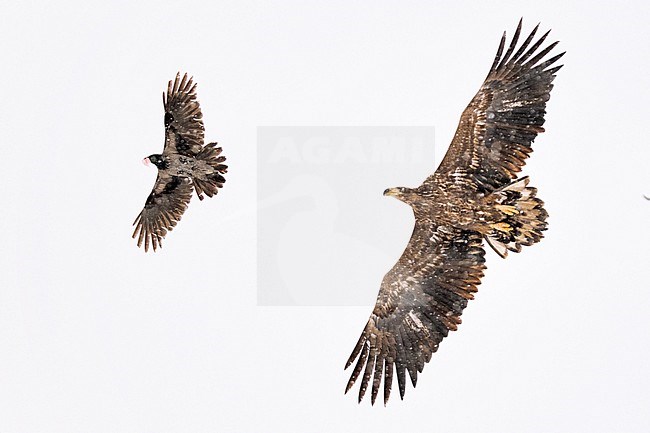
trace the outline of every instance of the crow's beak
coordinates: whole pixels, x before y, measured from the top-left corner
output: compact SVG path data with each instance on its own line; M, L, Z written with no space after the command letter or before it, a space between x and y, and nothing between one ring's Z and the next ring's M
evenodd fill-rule
M147 157L143 159L142 162L145 166L149 166L150 165L150 161L148 157Z

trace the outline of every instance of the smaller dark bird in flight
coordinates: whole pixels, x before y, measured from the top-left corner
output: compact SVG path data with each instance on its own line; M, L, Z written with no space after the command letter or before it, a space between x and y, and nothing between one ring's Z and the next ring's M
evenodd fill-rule
M222 150L216 143L204 144L204 128L201 109L196 97L196 84L185 73L181 81L179 72L174 81L169 81L166 96L163 91L165 138L163 153L150 155L142 160L145 165L154 164L158 169L158 175L153 189L146 201L143 209L134 222L135 227L133 238L138 238L138 248L144 243L145 252L149 250L150 243L154 251L159 247L167 232L172 230L186 209L194 188L200 200L204 198L203 193L209 197L216 195L225 182L224 175L227 171L227 165L223 164L226 158L220 155Z

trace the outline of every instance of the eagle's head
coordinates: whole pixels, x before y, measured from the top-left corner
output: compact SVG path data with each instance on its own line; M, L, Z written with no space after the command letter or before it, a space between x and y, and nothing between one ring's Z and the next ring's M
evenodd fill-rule
M149 166L150 164L154 164L158 169L163 169L167 168L168 163L167 162L160 154L153 154L143 159L143 161L142 161L144 165Z
M383 196L391 196L396 198L406 203L410 203L412 198L414 198L417 194L416 190L410 188L402 187L397 187L393 188L389 188L384 191Z

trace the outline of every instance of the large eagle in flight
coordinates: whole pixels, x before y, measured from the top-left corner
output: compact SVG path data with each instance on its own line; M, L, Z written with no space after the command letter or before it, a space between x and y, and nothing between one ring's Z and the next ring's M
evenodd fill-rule
M504 54L506 36L504 32L494 61L482 86L464 111L448 151L437 170L415 189L401 187L388 189L383 194L395 197L411 206L415 217L413 234L402 256L383 279L374 309L346 365L346 369L357 360L346 388L346 394L360 377L359 403L370 385L372 404L376 400L382 379L384 404L388 401L395 372L401 398L405 394L406 372L415 388L417 377L449 331L455 331L461 322L460 317L469 300L473 299L485 268L483 239L504 259L509 251L516 252L539 241L546 226L547 213L527 177L516 179L532 149L531 144L543 129L545 109L556 73L562 66L554 66L564 53L546 58L558 41L540 49L549 31L533 43L539 24L517 49L521 28L521 19L512 40Z
M158 175L152 191L146 200L144 208L134 222L135 228L133 235L139 247L143 244L146 252L152 246L154 251L159 247L167 232L172 230L186 209L191 198L193 188L201 201L204 193L211 198L225 182L224 175L227 171L224 156L220 156L222 149L215 143L204 144L204 128L201 111L196 95L196 84L185 73L181 81L179 72L173 82L169 80L167 94L163 93L165 137L163 154L152 154L142 160L145 165L154 164L158 170Z

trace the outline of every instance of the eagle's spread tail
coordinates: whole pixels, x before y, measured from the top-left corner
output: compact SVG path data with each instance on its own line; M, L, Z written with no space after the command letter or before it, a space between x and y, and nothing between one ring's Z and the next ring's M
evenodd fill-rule
M549 215L543 207L544 202L535 196L537 191L535 187L528 187L529 177L524 177L494 192L486 197L502 217L490 224L491 231L485 236L489 245L504 259L509 251L520 252L522 246L532 245L537 242L543 237L542 231L546 230L546 219Z
M209 197L216 195L225 182L224 174L227 173L227 165L222 163L226 160L225 156L220 156L222 150L220 147L216 147L217 143L207 143L196 156L196 160L201 160L207 163L212 169L212 173L207 173L200 178L193 178L193 183L197 194L200 200L203 200L203 192Z

